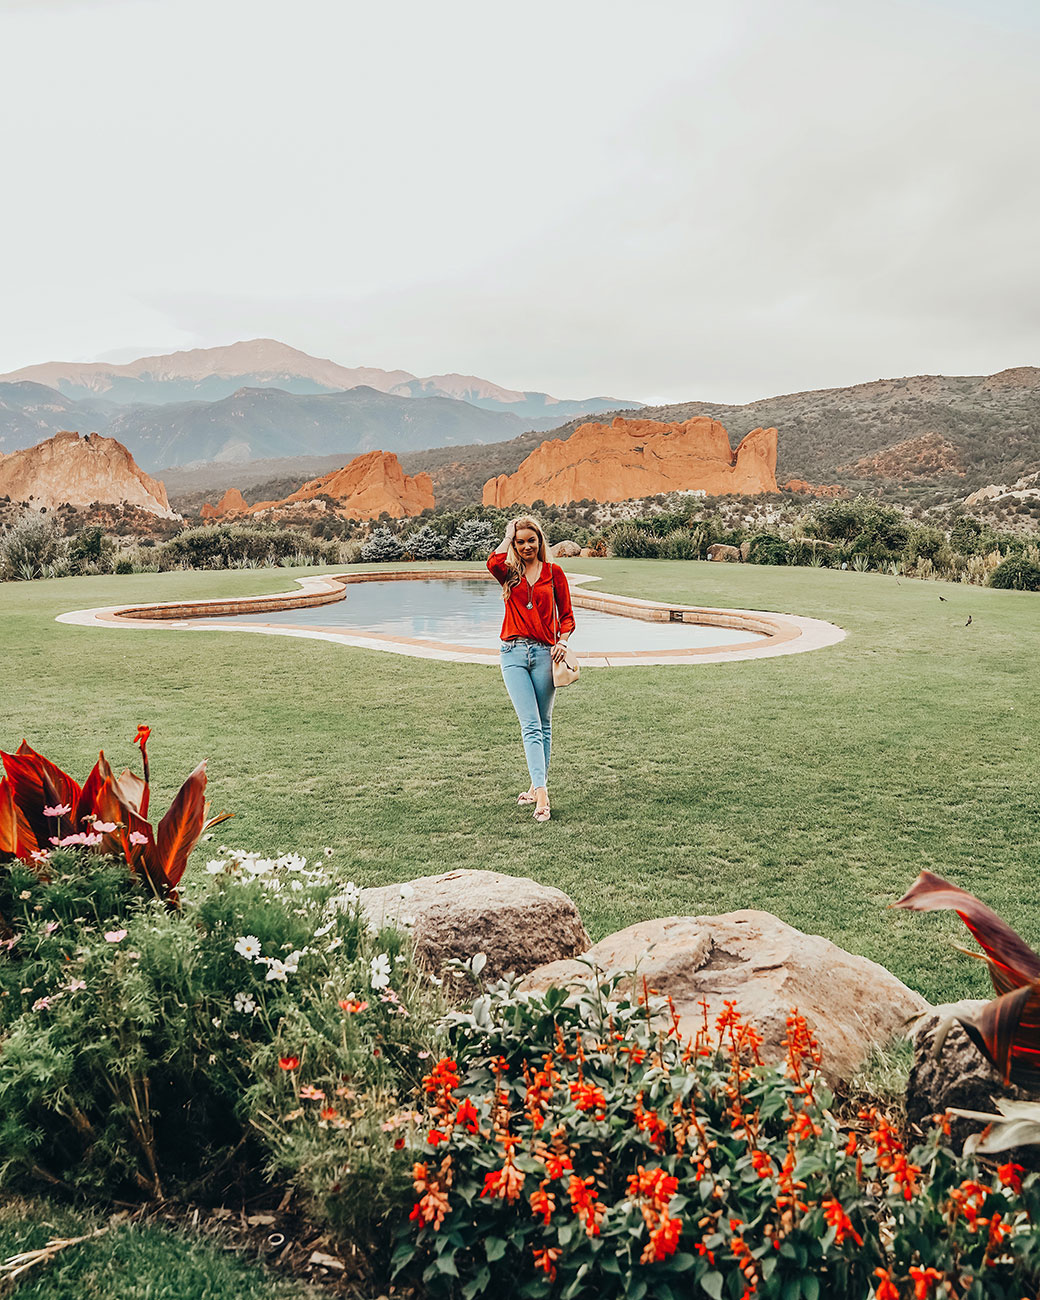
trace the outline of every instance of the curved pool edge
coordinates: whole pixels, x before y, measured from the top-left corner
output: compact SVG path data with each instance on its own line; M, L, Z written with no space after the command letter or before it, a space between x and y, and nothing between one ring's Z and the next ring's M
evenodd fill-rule
M498 665L498 647L482 648L411 638L397 638L294 626L290 620L259 624L242 624L234 621L235 614L290 614L293 609L334 603L344 598L347 586L357 582L417 579L481 578L479 569L389 569L294 578L297 590L259 596L107 606L58 614L56 622L80 626L198 631L235 631L323 640L355 648L377 650L411 657ZM703 607L638 599L585 589L583 584L602 581L599 575L568 573L574 605L620 616L658 622L679 621L725 627L756 634L756 641L735 639L731 645L671 650L617 652L608 655L574 652L583 668L719 663L802 653L840 643L847 634L842 628L822 620L765 611ZM211 621L226 615L231 621L225 623Z

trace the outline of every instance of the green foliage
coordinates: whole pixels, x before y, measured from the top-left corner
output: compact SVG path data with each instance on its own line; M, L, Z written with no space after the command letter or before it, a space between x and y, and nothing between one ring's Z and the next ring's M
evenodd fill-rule
M177 914L129 890L124 869L98 870L76 851L54 854L46 881L16 862L3 879L11 925L0 969L0 1187L19 1189L44 1183L105 1195L186 1193L235 1174L236 1161L271 1164L313 1198L328 1193L330 1169L352 1166L364 1192L351 1210L355 1229L377 1221L395 1193L391 1159L372 1136L399 1089L411 1087L439 1003L412 963L407 936L397 929L371 929L353 885L339 885L325 868L292 854L273 860L235 851L209 864L206 886ZM298 1066L285 1066L295 1057L327 1084L329 1101L339 1113L322 1119L316 1106L293 1107ZM363 1011L344 1011L340 999L364 1001ZM304 1158L319 1143L323 1161Z
M417 561L426 561L444 558L444 538L427 522L419 527L415 529L403 539L403 556L407 559Z
M628 521L613 528L609 534L609 546L611 554L618 558L632 559L659 558L662 538L648 531L636 521Z
M382 562L400 559L404 553L404 546L389 527L382 527L373 530L363 545L359 556L363 562Z
M102 569L110 563L115 550L115 543L100 526L94 525L81 530L70 539L69 548L69 560L75 571L82 572L93 569Z
M749 541L748 562L755 564L784 565L789 561L789 547L787 542L776 534L766 533L760 533L753 536Z
M275 565L291 557L298 563L335 563L339 555L334 544L324 543L305 534L287 529L276 529L240 524L216 524L185 530L156 549L156 560L161 571L177 567L200 568L227 568L250 563Z
M490 521L481 519L471 519L461 523L447 547L449 557L456 560L486 559L494 548L500 536Z
M1035 592L1040 590L1040 565L1022 556L1015 556L1004 560L991 573L988 585L996 588Z
M59 530L51 518L29 511L0 537L0 580L29 580L46 576L50 573L64 571L67 565L67 546Z
M699 558L699 552L698 537L688 529L678 528L670 532L661 540L659 550L662 558L681 560L693 560Z
M1040 1176L1009 1165L994 1175L945 1147L941 1127L911 1151L877 1110L863 1110L852 1135L836 1122L820 1073L820 1049L797 1011L788 1016L784 1067L761 1065L758 1036L730 1002L686 1039L671 1005L648 996L634 977L590 972L583 988L524 995L504 981L446 1020L455 1056L440 1060L425 1079L427 1136L413 1171L417 1199L395 1255L395 1268L422 1283L424 1294L472 1300L490 1295L678 1298L689 1295L780 1300L795 1296L845 1300L908 1295L920 1275L956 1294L998 1300L1034 1292L1040 1277L1040 1244L1031 1226L1040 1210ZM981 1223L996 1213L1004 1227L995 1237Z

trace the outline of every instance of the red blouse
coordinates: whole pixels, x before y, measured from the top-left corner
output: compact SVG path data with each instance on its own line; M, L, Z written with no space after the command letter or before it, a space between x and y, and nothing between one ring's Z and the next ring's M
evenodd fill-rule
M502 641L525 636L552 646L556 642L553 597L554 592L559 621L558 636L566 635L574 630L575 625L568 583L562 569L552 563L543 563L541 573L531 588L525 577L512 589L506 602L501 637ZM487 569L503 585L508 573L505 552L495 552L487 560ZM529 601L534 608L527 609Z

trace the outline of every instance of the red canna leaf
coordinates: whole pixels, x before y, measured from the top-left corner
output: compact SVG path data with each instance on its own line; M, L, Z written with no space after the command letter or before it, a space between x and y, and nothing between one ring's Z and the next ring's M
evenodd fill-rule
M135 812L143 817L147 817L147 799L149 787L143 779L128 769L124 769L115 782L120 798Z
M913 886L894 906L918 911L955 910L984 951L994 987L999 996L1032 983L1040 977L1040 958L1011 927L976 897L929 872L923 871Z
M5 776L0 778L0 855L7 856L16 856L18 843L18 820L10 786Z
M74 823L77 830L82 828L82 824L87 817L102 816L96 807L96 799L105 780L111 777L111 770L102 751L97 762L89 774L82 788L74 810Z
M973 1019L962 1018L960 1022L975 1045L1001 1075L1006 1084L1011 1083L1031 1091L1040 1090L1040 981L1033 984L1021 986L993 1000Z
M205 819L206 760L202 761L185 781L166 814L159 823L156 839L159 864L172 886L176 886L184 873L189 855L203 830Z
M77 804L81 787L69 775L30 748L24 738L15 755L0 753L0 759L7 776L18 822L17 856L28 861L33 851L48 846L49 839L59 827L58 819L44 817L44 807L66 805L73 810ZM61 818L61 829L66 830L72 821Z
M152 827L123 802L113 777L109 776L104 781L95 800L95 811L100 820L120 824L119 830L105 836L101 846L103 851L124 857L131 869L147 881L157 897L167 898L174 886L163 869Z

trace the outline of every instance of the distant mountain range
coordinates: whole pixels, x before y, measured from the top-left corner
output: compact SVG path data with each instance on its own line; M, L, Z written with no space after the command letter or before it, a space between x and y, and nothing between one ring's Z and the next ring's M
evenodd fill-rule
M148 469L210 461L229 462L301 454L342 453L346 459L368 449L406 450L462 442L502 440L526 429L548 429L573 416L592 415L633 403L604 397L565 401L540 392L516 392L473 376L449 374L419 378L406 371L346 366L314 357L274 340L258 339L222 347L141 358L126 364L48 362L0 375L0 452L10 452L65 429L94 430L118 437Z

